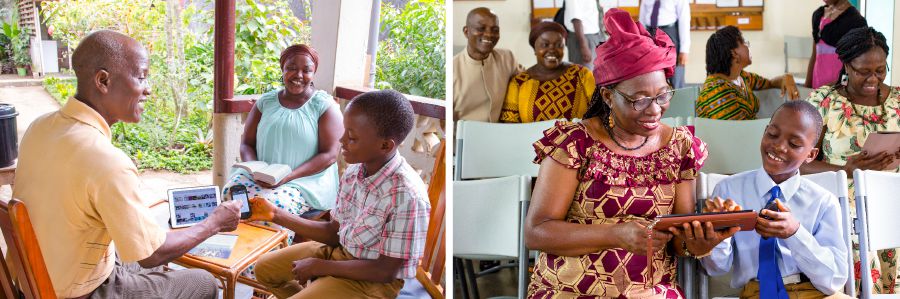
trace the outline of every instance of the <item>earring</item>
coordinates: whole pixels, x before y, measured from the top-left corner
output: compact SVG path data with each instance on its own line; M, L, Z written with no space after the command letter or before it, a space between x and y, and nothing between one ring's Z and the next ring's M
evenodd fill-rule
M611 129L615 127L615 124L614 119L612 113L610 113L608 121L609 127Z
M847 86L848 82L848 76L849 75L845 74L841 76L841 79L840 84L843 86Z

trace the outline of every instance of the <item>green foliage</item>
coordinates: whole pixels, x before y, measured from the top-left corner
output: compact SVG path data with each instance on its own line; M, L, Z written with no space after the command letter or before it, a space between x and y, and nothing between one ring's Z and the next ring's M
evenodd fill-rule
M62 79L55 77L46 77L43 82L43 86L60 105L64 105L68 99L74 95L76 90L75 85L75 79Z
M4 55L9 61L11 63L17 67L24 67L31 64L31 60L29 51L30 39L29 31L24 28L20 28L18 24L18 18L16 17L9 23L2 23L2 39L0 39L0 44L6 44L8 45L2 48L8 52Z
M212 164L211 123L213 92L214 45L213 40L213 12L211 8L201 9L192 4L182 7L179 0L62 0L42 2L44 17L55 38L64 41L73 47L90 32L101 29L113 29L135 38L147 48L150 60L151 95L146 103L142 121L136 124L117 124L112 127L113 142L130 156L141 169L160 169L185 172L209 169ZM236 3L236 45L235 52L236 94L259 94L280 86L279 54L287 45L308 40L309 28L294 17L285 0L243 0ZM44 85L51 94L55 92L62 95L65 88L54 82L45 81Z
M403 8L396 8L387 2L383 3L381 10L381 19L382 31L387 33L386 39L380 43L377 55L377 88L392 88L404 93L439 99L445 98L445 17L444 0L412 0Z

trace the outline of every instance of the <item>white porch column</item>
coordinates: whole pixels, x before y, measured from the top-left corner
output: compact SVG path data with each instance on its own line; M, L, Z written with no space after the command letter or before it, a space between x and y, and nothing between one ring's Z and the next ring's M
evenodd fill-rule
M336 86L340 85L353 86L363 86L366 76L366 54L369 24L372 1L346 0L312 0L312 28L311 45L319 52L319 64L314 81L316 87L333 95Z

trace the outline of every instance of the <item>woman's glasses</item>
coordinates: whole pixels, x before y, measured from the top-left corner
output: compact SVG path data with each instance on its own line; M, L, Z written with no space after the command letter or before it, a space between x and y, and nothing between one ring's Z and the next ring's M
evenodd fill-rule
M847 63L849 64L846 64L849 68L851 70L859 76L863 78L863 79L867 79L871 76L876 76L876 78L881 79L883 80L886 76L886 75L889 70L889 66L885 65L884 69L881 70L862 72L857 69L851 64Z
M612 90L620 95L632 104L633 108L637 111L642 111L650 106L651 102L656 101L657 105L662 106L668 104L672 98L675 90L668 90L653 97L643 97L635 99L618 90L614 88L611 88Z

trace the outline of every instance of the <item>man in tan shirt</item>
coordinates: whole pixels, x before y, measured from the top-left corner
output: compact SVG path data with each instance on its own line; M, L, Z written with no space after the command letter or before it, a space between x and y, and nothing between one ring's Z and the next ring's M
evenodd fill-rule
M57 296L64 298L216 298L217 282L210 274L200 270L162 272L155 268L170 262L209 237L221 231L233 231L238 224L240 201L222 203L205 221L186 229L167 232L156 224L138 190L139 180L136 167L126 154L111 144L110 125L120 121L134 123L140 121L145 99L149 96L147 51L136 41L117 32L104 30L90 34L82 40L72 57L77 80L77 92L59 111L43 115L32 123L22 140L13 197L25 202Z
M470 120L486 122L498 122L510 78L523 69L519 66L510 50L494 48L500 37L497 16L487 8L479 7L468 12L466 24L462 29L467 39L467 47L465 51L454 56L453 61L453 89L454 93L453 104L453 116L455 120Z

